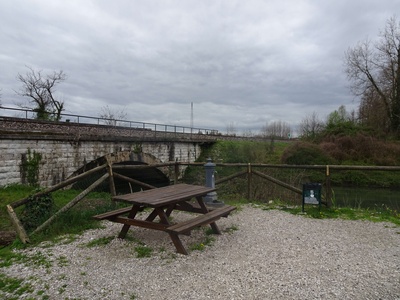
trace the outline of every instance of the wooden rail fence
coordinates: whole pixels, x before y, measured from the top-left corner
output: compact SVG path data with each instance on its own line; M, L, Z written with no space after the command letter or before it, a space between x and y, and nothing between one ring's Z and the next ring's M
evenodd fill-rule
M116 195L114 182L114 178L122 179L146 189L151 189L155 187L146 183L125 176L118 173L118 170L169 167L174 167L174 176L173 180L174 184L178 183L180 166L193 166L202 167L205 163L190 163L174 162L146 165L113 165L109 160L106 164L99 166L79 175L68 179L58 184L43 190L30 196L7 205L7 211L19 237L23 243L29 243L29 237L15 212L15 208L25 204L35 198L58 190L65 187L70 186L74 183L97 173L104 173L100 178L93 183L67 204L55 213L47 220L33 231L31 235L41 231L48 226L62 213L71 208L82 200L87 195L102 183L108 179L112 196ZM221 167L240 167L244 169L234 174L219 179L214 182L217 185L241 176L247 176L247 198L250 199L253 174L298 194L302 194L302 190L298 188L264 173L254 170L254 168L277 169L297 169L320 170L325 172L325 195L323 203L329 207L332 205L331 182L331 170L362 170L385 171L400 171L400 167L380 166L361 166L331 165L327 166L319 165L287 165L228 163L217 163L216 166Z

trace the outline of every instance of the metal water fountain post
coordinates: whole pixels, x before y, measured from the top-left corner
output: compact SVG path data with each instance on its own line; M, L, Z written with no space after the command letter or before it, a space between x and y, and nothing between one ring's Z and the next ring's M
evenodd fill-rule
M206 187L215 188L215 172L216 164L213 163L211 158L208 158L206 164L203 166L205 167ZM204 197L204 201L206 205L209 205L220 206L225 204L221 201L218 201L218 197L216 191L214 191L209 193Z

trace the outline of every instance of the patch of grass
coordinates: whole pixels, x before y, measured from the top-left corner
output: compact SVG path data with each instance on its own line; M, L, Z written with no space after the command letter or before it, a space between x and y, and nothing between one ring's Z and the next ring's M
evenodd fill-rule
M39 267L39 266L43 266L48 269L49 268L52 266L52 262L41 252L40 251L31 256L27 256L26 259L26 261L24 263L28 265L31 265Z
M58 280L65 280L67 278L66 274L62 274L58 276Z
M127 235L124 239L125 241L129 241L137 244L140 245L144 246L145 244L144 242L137 238L131 235Z
M8 216L6 209L3 209L6 205L10 204L16 201L27 197L34 192L35 188L34 187L16 184L13 184L0 188L0 206L2 209L0 209L0 231L14 230Z
M63 284L62 286L58 288L58 292L60 295L64 293L66 291L66 287L69 286L67 284Z
M112 236L108 237L103 237L96 239L93 240L89 242L85 245L86 247L90 248L98 246L103 246L108 244L115 238Z
M13 295L20 296L24 294L33 293L34 289L31 284L23 284L23 279L15 278L13 277L9 277L5 275L0 273L0 291L4 293L8 293ZM19 297L14 298L18 300Z
M212 228L208 227L204 229L205 234L208 235L213 235L214 234L214 230L213 232Z
M396 226L400 226L400 213L387 207L381 207L374 209L363 209L359 208L339 207L329 208L322 206L320 210L317 206L306 206L304 216L307 217L321 219L331 219L336 218L352 220L365 220L375 222L390 222L396 225ZM283 204L279 204L279 206L274 205L272 206L266 206L263 208L264 210L275 209L280 209L288 212L295 215L302 214L301 210L301 206L286 206Z
M153 250L153 249L147 246L141 245L134 247L134 251L136 252L136 257L139 258L151 257Z
M67 266L69 263L66 257L64 256L59 256L57 259L58 265L62 267L63 266Z
M223 230L225 231L223 232L232 233L235 231L239 230L238 226L236 225L231 225L231 226Z
M50 268L52 264L50 260L40 251L32 255L28 255L12 250L9 246L4 248L0 249L0 267L6 267L10 266L14 263L20 263L24 264L28 266L37 266L35 267L43 266L46 268Z
M26 255L17 252L11 251L13 250L9 247L5 247L1 249L0 250L0 267L7 267L11 266L14 262L20 262L26 259Z
M168 252L162 252L161 255L161 259L162 259L168 263L172 262L173 260L177 258L177 254L176 253Z
M78 236L77 234L67 234L63 235L57 236L52 239L51 243L48 244L52 245L59 244L57 245L63 244L61 245L69 244L77 240Z
M92 218L93 216L113 209L111 202L106 199L96 199L96 206L92 208L92 204L89 199L87 204L83 203L80 205L85 206L78 209L75 207L59 215L57 219L43 231L31 236L31 244L36 244L42 241L47 240L59 239L60 236L81 234L84 230L99 228L100 226L100 222Z
M205 237L203 241L202 242L193 244L189 246L189 250L192 251L196 250L200 251L204 250L206 246L210 246L215 241L215 237L214 239L213 235L214 234L211 228L205 230Z
M204 250L205 246L203 243L195 243L197 244L192 244L189 248L190 251L194 251L196 250L200 251Z
M111 197L109 193L92 192L83 199L76 205L65 213L60 214L56 220L42 232L36 234L30 237L32 245L36 245L45 240L51 240L61 235L70 234L80 234L85 230L99 227L100 222L91 218L93 215L102 213L112 208ZM0 188L0 207L5 207L6 205L25 198L38 191L33 187L15 184ZM54 200L54 211L58 210L64 206L77 196L82 191L73 189L61 190L51 193L51 196ZM0 230L14 230L7 213L6 209L0 209ZM25 204L15 209L18 217L21 219Z

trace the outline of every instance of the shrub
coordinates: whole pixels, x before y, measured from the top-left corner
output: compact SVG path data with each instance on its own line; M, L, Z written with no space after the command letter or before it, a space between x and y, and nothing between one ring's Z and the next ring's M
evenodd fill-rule
M31 196L26 204L22 213L21 221L25 229L28 230L34 229L43 223L50 215L53 210L54 205L54 201L51 194L47 194L37 197Z
M394 142L389 142L360 133L352 136L343 135L326 137L319 145L321 149L325 152L327 156L332 157L339 164L350 164L387 165L398 165L400 162L400 145Z
M332 164L332 158L325 154L323 150L317 145L311 143L305 142L298 142L286 148L282 156L282 163L288 164L299 165L321 165Z
M350 159L349 153L342 150L336 143L332 142L322 142L320 145L320 147L326 154L327 155L331 157L335 160L339 162L345 161Z

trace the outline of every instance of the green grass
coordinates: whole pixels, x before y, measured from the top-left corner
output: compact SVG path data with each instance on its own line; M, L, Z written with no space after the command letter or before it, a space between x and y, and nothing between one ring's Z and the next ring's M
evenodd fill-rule
M13 298L6 298L9 299L19 299L18 295L19 296L25 294L31 293L35 290L34 289L32 285L28 283L24 284L22 279L15 278L13 277L9 277L5 275L0 273L0 297L2 292L5 293L9 293L17 297Z
M134 247L135 254L136 252L136 257L139 258L151 257L153 250L153 249L147 246L141 245Z
M35 188L29 186L13 184L14 185L9 185L0 189L0 231L13 230L8 214L5 208L7 205L12 203L16 201L27 197L35 191Z
M91 219L94 214L100 213L110 209L111 205L111 196L107 193L92 192L74 207L60 216L50 227L51 229L46 230L44 234L48 237L56 236L62 234L75 233L79 233L86 229L95 228L99 222ZM23 185L19 185L15 184L0 188L0 231L13 230L8 214L5 208L6 205L25 198L37 192L35 188ZM68 203L78 195L82 190L61 190L51 193L55 204L54 211L57 211ZM15 211L19 217L24 207L24 205L15 209ZM43 237L39 235L35 240L42 240Z
M87 243L85 246L89 248L100 246L103 246L108 244L115 238L112 236L108 237L104 237L93 240Z
M224 232L228 233L232 233L240 229L239 228L237 225L231 225L231 226L225 229L224 228Z
M30 235L31 244L24 244L17 239L13 244L6 247L0 248L0 267L5 267L17 263L22 263L28 265L43 266L47 267L51 266L51 262L41 251L32 256L28 256L11 250L16 249L22 249L39 245L43 248L49 247L55 244L64 243L70 243L76 240L77 236L87 229L100 228L100 222L92 218L92 216L112 209L109 193L91 193L75 206L66 212L59 215L59 217L43 231L34 235ZM34 188L20 185L11 185L0 189L0 206L3 208L8 204L24 198L36 192ZM56 208L58 210L78 195L82 191L74 190L66 190L52 193ZM14 230L9 221L8 215L4 209L0 209L0 230ZM60 265L68 265L67 261L61 257L56 261ZM17 214L23 210L23 206L15 210ZM97 241L98 244L105 241Z
M7 247L0 248L0 267L6 267L10 266L15 263L25 264L26 266L30 266L37 267L42 266L49 269L52 265L51 261L42 253L44 252L39 251L32 255L23 254L17 251L12 250L15 249L21 248L21 245L17 242L12 245ZM24 247L28 247L25 244Z
M306 205L303 214L301 206L289 206L279 201L272 205L264 205L263 210L278 209L297 215L302 215L306 217L314 218L319 219L333 219L358 220L365 220L373 222L389 222L395 224L396 226L400 226L400 213L387 207L382 206L382 207L374 209L368 209L344 207L335 207L329 208L322 206L320 210L317 206Z
M204 239L201 242L192 244L189 246L189 250L191 251L195 251L195 250L199 251L203 251L207 246L211 246L215 240L214 235L213 237L214 233L213 230L210 228L203 228L205 235Z

